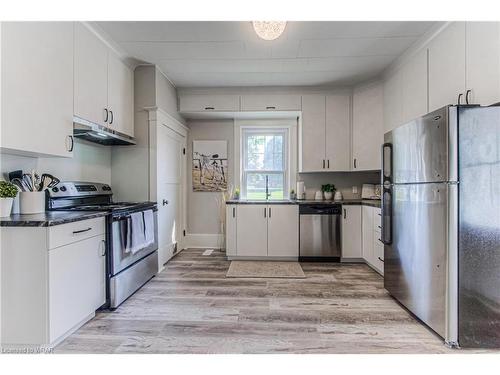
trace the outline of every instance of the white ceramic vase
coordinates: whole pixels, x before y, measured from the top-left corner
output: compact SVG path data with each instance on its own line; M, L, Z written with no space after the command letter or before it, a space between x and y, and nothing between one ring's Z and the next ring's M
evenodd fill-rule
M34 214L41 213L45 212L45 190L40 192L20 192L20 214Z
M324 196L325 200L331 200L333 197L333 192L324 192Z
M14 198L0 198L0 217L6 217L10 216L13 204Z

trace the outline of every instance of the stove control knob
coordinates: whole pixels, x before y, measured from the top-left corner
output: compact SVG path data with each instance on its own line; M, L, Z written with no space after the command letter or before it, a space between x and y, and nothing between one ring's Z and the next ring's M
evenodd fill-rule
M67 190L65 186L62 186L60 189L60 191L65 192Z
M53 187L52 190L55 194L56 193L60 190L56 187Z

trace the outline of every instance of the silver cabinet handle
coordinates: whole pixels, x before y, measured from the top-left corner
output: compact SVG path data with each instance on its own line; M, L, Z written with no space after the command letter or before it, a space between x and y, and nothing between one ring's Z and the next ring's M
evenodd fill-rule
M472 90L470 89L469 88L466 92L465 97L466 104L468 105L470 104L469 101L470 95Z
M323 169L325 169L325 159L323 159Z
M266 106L267 111L268 110L272 109L276 109L276 107L274 106Z
M233 218L235 218L235 209L237 208L233 207L232 212Z
M111 116L109 124L113 124L114 118L114 116L113 111L110 111L110 118Z
M327 167L329 170L330 166L330 162L328 158L327 163Z
M103 240L101 242L102 247L101 256L105 256L106 254L106 242L107 241Z
M382 263L383 262L385 261L380 257L378 257L378 261L379 259Z
M208 106L210 107L205 107L205 110L213 110L216 108L212 107Z
M68 135L66 144L67 142L66 148L68 152L72 152L74 148L74 139L72 135ZM69 140L69 145L68 143Z
M266 209L264 206L264 217L268 217L266 215Z
M344 217L344 219L346 219L347 213L346 214L346 209L343 209Z
M271 218L271 207L268 208L269 212L269 218Z
M164 199L163 198L162 205L164 206L168 204L169 203L168 200Z
M109 117L109 113L107 108L104 108L103 111L104 117L103 115L104 119L104 122L107 122Z
M353 165L354 165L354 169L358 168L357 167L357 160L358 159L354 158Z

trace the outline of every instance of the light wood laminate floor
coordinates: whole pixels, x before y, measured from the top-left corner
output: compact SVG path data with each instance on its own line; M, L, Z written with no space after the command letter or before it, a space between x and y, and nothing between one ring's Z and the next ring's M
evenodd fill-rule
M387 294L383 287L383 278L364 264L301 263L307 279L238 279L224 278L230 263L220 251L215 251L209 256L202 256L202 250L188 250L183 251L169 262L164 270L113 312L102 312L55 348L55 353L443 353L456 352L445 347L442 340L418 322Z

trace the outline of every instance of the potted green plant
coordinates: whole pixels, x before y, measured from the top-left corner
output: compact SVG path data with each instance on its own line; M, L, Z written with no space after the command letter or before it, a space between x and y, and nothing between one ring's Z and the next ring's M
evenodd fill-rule
M321 186L321 189L324 195L325 200L331 200L335 191L335 186L332 184L325 184Z
M237 187L234 191L233 199L238 200L240 199L240 191Z
M10 216L14 199L17 195L18 191L17 187L13 184L9 182L5 181L0 181L0 217L5 217Z

